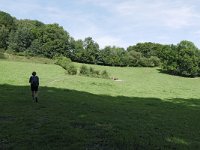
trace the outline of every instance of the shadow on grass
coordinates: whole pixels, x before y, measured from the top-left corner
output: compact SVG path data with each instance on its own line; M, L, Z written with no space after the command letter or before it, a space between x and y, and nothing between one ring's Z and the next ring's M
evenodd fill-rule
M39 103L32 102L29 87L26 86L0 85L0 140L0 149L71 149L106 150L119 149L119 150L128 149L200 149L200 99L169 99L165 101L157 98L124 97L122 96L114 97L106 95L95 95L90 93L66 89L61 89L49 87L41 87L39 95Z
M185 76L182 74L183 75L179 74L165 70L164 70L160 68L157 69L157 70L159 73L168 75L180 77L185 78L195 78L198 76L186 76L185 74Z
M172 73L172 72L164 70L160 68L158 68L157 71L162 74L165 74L173 76L183 77L184 76L180 76Z

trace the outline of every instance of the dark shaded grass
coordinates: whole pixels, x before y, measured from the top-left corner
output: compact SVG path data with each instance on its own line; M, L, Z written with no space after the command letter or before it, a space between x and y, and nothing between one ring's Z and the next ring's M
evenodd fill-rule
M122 96L114 97L106 95L96 95L79 91L46 87L41 87L40 92L39 103L33 103L30 94L29 87L25 86L0 85L0 149L17 149L21 150L26 149L71 149L98 150L149 149L200 149L200 100L196 99L172 99L165 101L155 98L124 97Z

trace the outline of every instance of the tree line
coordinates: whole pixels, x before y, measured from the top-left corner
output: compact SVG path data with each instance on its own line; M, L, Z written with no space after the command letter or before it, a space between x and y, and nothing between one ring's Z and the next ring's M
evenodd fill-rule
M56 56L63 56L69 58L73 61L83 63L95 64L111 66L115 66L146 67L153 67L160 66L163 72L166 72L171 74L189 77L193 77L200 76L200 52L198 48L192 42L183 40L176 45L165 45L157 43L148 42L142 43L138 43L135 45L130 46L126 49L121 47L111 46L107 46L101 49L98 44L98 43L93 40L92 37L86 37L83 41L82 39L76 40L66 31L65 31L63 27L58 24L45 24L37 20L31 20L27 19L19 20L7 13L0 10L0 51L22 55L37 56L41 56L49 58L52 58Z

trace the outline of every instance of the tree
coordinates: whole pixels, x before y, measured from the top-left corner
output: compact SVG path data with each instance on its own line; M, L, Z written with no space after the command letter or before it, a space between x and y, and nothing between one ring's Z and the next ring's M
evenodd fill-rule
M11 32L9 39L9 49L14 51L17 52L23 52L28 48L30 47L32 40L33 42L34 36L30 29L25 27L21 28L19 28L14 32L15 31Z
M189 77L193 77L198 76L200 75L199 73L200 69L199 70L200 57L200 53L198 49L192 42L188 41L182 41L176 46L171 45L171 49L168 49L168 51L166 51L167 57L164 58L163 69L164 70L172 74Z
M0 27L0 49L5 49L6 50L8 46L9 31L5 26L4 26Z
M14 51L17 52L23 52L29 50L29 51L31 50L30 48L32 44L33 41L38 38L39 32L40 32L40 28L44 26L41 22L32 20L27 20L27 19L25 20L17 20L16 23L16 30L13 30L10 35L9 40L9 49Z
M1 49L5 49L6 50L8 46L8 43L9 35L12 29L13 31L14 27L14 18L9 14L2 11L0 11L0 47Z
M15 24L14 21L15 19L9 14L5 12L1 11L0 12L0 28L4 26L6 28L10 31L9 32L13 29L14 29Z
M42 25L37 28L37 30L34 30L35 39L32 43L31 48L30 46L29 52L34 53L45 56L46 57L51 58L56 55L59 54L64 55L62 56L70 57L70 37L68 33L62 27L57 24L49 24L47 25Z
M105 65L120 66L125 66L126 63L125 62L126 58L125 60L125 53L126 53L124 49L122 48L117 47L113 46L114 47L108 46L105 47L105 48L100 51L100 61Z
M178 59L177 63L178 63L177 73L184 76L194 77L198 75L199 69L198 65L199 63L199 59L198 55L199 53L198 49L192 42L188 41L182 41L178 44L177 48L178 52Z
M81 53L81 62L96 64L97 64L97 59L99 55L99 46L96 42L95 43L91 37L88 37L84 39L83 44L83 51Z
M129 66L133 66L136 67L140 65L140 61L142 57L142 54L139 52L137 52L133 50L129 51L128 52L128 62Z
M143 43L139 43L133 46L129 46L127 49L128 52L133 51L140 52L144 58L145 57L150 58L152 56L158 56L160 52L161 52L164 45L163 45L156 43L147 42Z
M83 61L82 58L82 54L84 50L83 47L83 41L79 39L80 40L75 41L73 38L71 41L71 48L72 46L71 51L71 59L74 61L78 62L82 62Z

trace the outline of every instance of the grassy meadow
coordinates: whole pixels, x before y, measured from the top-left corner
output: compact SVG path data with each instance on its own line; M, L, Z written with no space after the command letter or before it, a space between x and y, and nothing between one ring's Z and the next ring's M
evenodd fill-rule
M0 149L13 149L22 150L33 149L52 150L56 149L93 150L108 150L161 149L200 149L200 78L186 78L168 75L160 72L158 68L145 68L113 67L89 65L98 70L107 70L110 76L120 79L116 81L109 79L93 78L76 75L74 76L66 74L64 69L59 66L53 64L50 60L33 58L15 57L4 59L0 59ZM36 71L40 78L39 103L32 103L30 88L28 81L32 71ZM83 64L75 63L78 68Z

